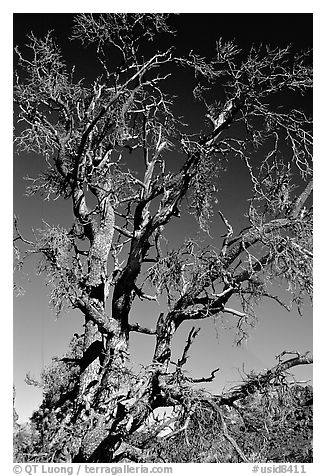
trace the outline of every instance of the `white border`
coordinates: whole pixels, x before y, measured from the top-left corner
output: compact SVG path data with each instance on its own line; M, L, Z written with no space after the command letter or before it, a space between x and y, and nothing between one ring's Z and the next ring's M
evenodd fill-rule
M325 370L323 365L326 315L323 300L325 293L324 286L325 262L324 258L325 226L326 217L325 210L325 198L323 192L325 188L325 125L323 119L326 104L325 97L326 80L325 71L325 34L326 24L324 1L284 1L276 0L272 2L252 1L210 2L204 1L188 3L168 0L161 3L152 1L122 2L95 1L91 2L83 0L66 2L58 1L49 3L28 0L9 3L1 7L0 23L2 68L0 77L1 85L1 135L2 139L1 156L2 167L1 169L2 181L0 189L1 219L0 249L2 253L0 280L2 329L1 336L1 426L2 434L1 449L6 458L2 461L8 469L2 468L1 474L12 474L12 307L12 275L11 246L12 208L8 206L12 192L12 41L12 13L65 13L87 11L133 12L137 11L156 12L180 12L199 13L210 12L233 13L314 13L314 110L315 200L315 217L314 242L317 259L315 259L314 340L315 363L314 367L315 419L314 464L307 466L308 474L322 475L322 465L324 449L325 419L325 395L323 391ZM218 468L206 464L204 473L211 474L238 474L242 471L249 475L252 469L245 465L224 465ZM192 465L171 465L175 468L174 474L185 474L196 467Z

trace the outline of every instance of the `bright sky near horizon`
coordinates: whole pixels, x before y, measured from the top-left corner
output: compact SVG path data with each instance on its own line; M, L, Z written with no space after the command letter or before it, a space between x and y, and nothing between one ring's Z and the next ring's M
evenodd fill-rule
M310 306L306 306L303 319L294 311L289 313L270 301L259 306L257 313L259 320L256 327L251 332L249 341L241 347L232 346L234 333L226 328L232 325L231 319L226 320L224 329L210 321L200 322L201 331L193 346L187 369L195 377L209 375L212 368L221 367L209 389L219 393L224 386L240 380L241 370L261 369L273 366L275 356L284 350L297 350L303 352L312 348L312 314ZM14 383L17 391L16 406L21 421L25 421L40 402L41 394L39 390L26 385L24 378L28 371L37 378L43 365L51 363L51 358L64 352L73 333L81 331L82 322L77 312L72 312L56 321L48 306L47 291L44 287L42 278L30 274L30 281L24 280L26 294L14 300ZM196 50L197 45L204 51L219 36L236 41L241 46L247 47L253 42L258 43L263 42L281 46L291 43L298 49L312 45L312 15L290 17L286 15L226 15L206 16L196 15L192 18L178 18L182 31L174 41L184 47ZM26 183L21 178L27 175L35 176L39 170L40 158L24 155L14 159L14 208L23 231L28 233L28 227L41 227L43 218L46 222L69 226L70 211L68 202L60 200L50 203L36 197L27 198L24 194ZM53 28L60 41L71 26L71 17L46 14L41 16L19 14L16 18L14 44L20 44L29 31L34 30L38 36ZM238 225L245 197L242 185L244 173L237 164L230 164L234 169L231 183L230 178L221 183L221 193L219 199L219 208ZM132 335L131 346L136 363L146 363L152 352L154 343L152 336ZM170 242L173 247L197 232L194 221L188 217L173 223L170 233ZM144 309L138 304L131 317L136 321L150 325L152 317L159 315L160 309L157 304L150 304ZM189 328L195 323L191 322L181 328L174 346L175 360L180 356ZM311 379L311 367L301 367L294 372L299 379ZM185 117L192 110L192 104L185 103L178 106ZM70 57L77 62L86 60L74 50ZM225 231L218 228L212 231L213 238L218 237ZM68 47L65 43L64 52L68 52Z

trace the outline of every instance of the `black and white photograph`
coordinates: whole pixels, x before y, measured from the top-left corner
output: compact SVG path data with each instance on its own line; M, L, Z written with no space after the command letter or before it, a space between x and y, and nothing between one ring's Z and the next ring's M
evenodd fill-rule
M217 12L193 13L122 12L13 13L13 245L14 249L13 356L13 464L50 464L88 464L135 468L156 468L165 473L176 463L250 463L250 473L288 465L292 472L305 473L305 465L313 462L313 326L312 322L313 194L313 13L272 13L221 13Z

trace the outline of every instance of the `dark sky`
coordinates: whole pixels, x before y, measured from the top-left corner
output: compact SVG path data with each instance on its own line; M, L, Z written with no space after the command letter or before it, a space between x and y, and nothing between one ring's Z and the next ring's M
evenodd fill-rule
M243 47L249 47L253 44L268 43L274 46L284 46L290 43L299 48L312 47L312 33L313 29L312 14L298 13L254 13L242 14L232 13L228 14L216 13L183 13L172 18L172 23L179 34L177 39L179 48L201 50L205 52L214 46L215 38L235 39L237 43ZM21 44L28 33L32 31L37 35L44 35L50 30L54 30L58 38L67 37L70 32L74 16L69 14L53 13L22 14L16 13L14 17L14 44Z
M232 346L234 334L231 329L232 319L227 320L223 329L214 327L214 322L200 322L201 332L194 344L188 366L189 373L196 377L209 374L213 368L221 367L216 379L210 386L211 391L220 392L224 385L239 380L239 371L244 363L246 370L266 368L274 364L274 356L286 349L296 349L303 352L312 348L312 321L311 310L307 305L304 318L299 318L296 312L287 313L274 303L268 303L258 308L259 321L247 344L240 348ZM77 311L56 320L48 307L48 290L44 287L42 278L33 277L31 262L27 267L31 279L23 282L27 294L16 299L14 305L14 380L17 390L17 410L22 420L26 419L41 399L40 392L24 383L26 371L37 377L43 364L49 363L54 355L62 355L73 333L80 331L82 322ZM246 50L253 44L267 43L273 46L284 46L291 43L295 50L312 47L312 14L180 14L171 20L178 34L171 40L181 53L187 54L190 50L209 56L213 52L216 39L221 37L227 40L234 39L237 44ZM41 159L33 155L14 157L14 209L19 218L22 231L28 234L28 229L42 226L42 219L50 223L69 226L71 217L70 204L62 200L47 203L37 197L27 198L24 194L26 183L22 178L27 175L36 176L41 166ZM75 63L80 66L82 75L89 79L94 74L93 51L85 52L79 43L71 43L67 40L72 24L72 14L14 14L14 45L24 45L26 36L31 30L38 36L43 36L49 30L53 30L69 64ZM246 204L246 192L243 186L244 172L238 163L230 163L230 173L220 185L219 208L240 227L242 213ZM212 242L224 232L220 229L213 228L211 239L198 234L193 218L186 217L181 220L173 222L173 226L168 230L171 246L177 246L187 237L195 235ZM148 336L138 335L132 337L131 344L135 362L145 363L152 355L154 340ZM157 316L161 310L157 304L143 306L138 302L132 314L132 319L151 325L153 315ZM178 113L191 117L193 126L203 127L200 117L200 110L190 99L178 102ZM192 322L181 328L173 350L177 360ZM190 80L184 73L173 79L177 88L185 88ZM295 375L311 378L311 370L298 368ZM169 45L162 42L154 47L162 49Z

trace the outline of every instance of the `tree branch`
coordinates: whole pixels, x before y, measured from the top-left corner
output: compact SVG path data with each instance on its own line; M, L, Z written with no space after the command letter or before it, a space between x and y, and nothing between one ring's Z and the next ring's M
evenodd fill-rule
M223 312L229 313L238 317L242 317L240 318L246 317L246 314L237 310L235 310L231 308L229 308L223 307Z
M211 370L211 374L209 377L205 377L199 378L198 379L194 378L186 377L186 379L193 383L204 383L213 381L214 377L215 379L215 375L220 369L221 368L217 368L212 371Z
M301 365L309 365L313 363L313 358L307 355L309 354L300 355L300 353L296 353L297 357L281 362L272 368L258 374L250 377L246 382L239 387L217 398L218 405L227 405L231 406L236 401L255 393L268 385L268 384L288 370L293 367ZM283 356L289 352L285 352L279 355Z
M194 340L197 336L200 330L200 328L195 329L193 326L188 335L187 341L184 349L183 352L181 359L178 360L177 367L180 368L185 365L189 357L188 353L191 346Z
M216 405L213 401L209 400L207 401L218 414L220 418L222 430L224 436L229 442L233 447L237 453L240 457L242 461L248 463L250 462L245 455L237 443L234 439L229 433L222 413L221 410L218 405Z
M305 203L309 197L313 189L313 180L311 180L307 185L303 192L302 192L296 200L294 204L293 211L292 209L291 216L296 219L299 215Z
M73 301L75 307L79 309L98 326L98 330L103 333L107 335L112 335L116 334L119 328L117 323L115 319L110 318L105 314L103 310L97 309L90 301L85 298L75 298Z
M141 324L136 323L134 324L129 324L129 331L137 332L152 335L156 335L156 330L147 328L142 326L139 325Z

